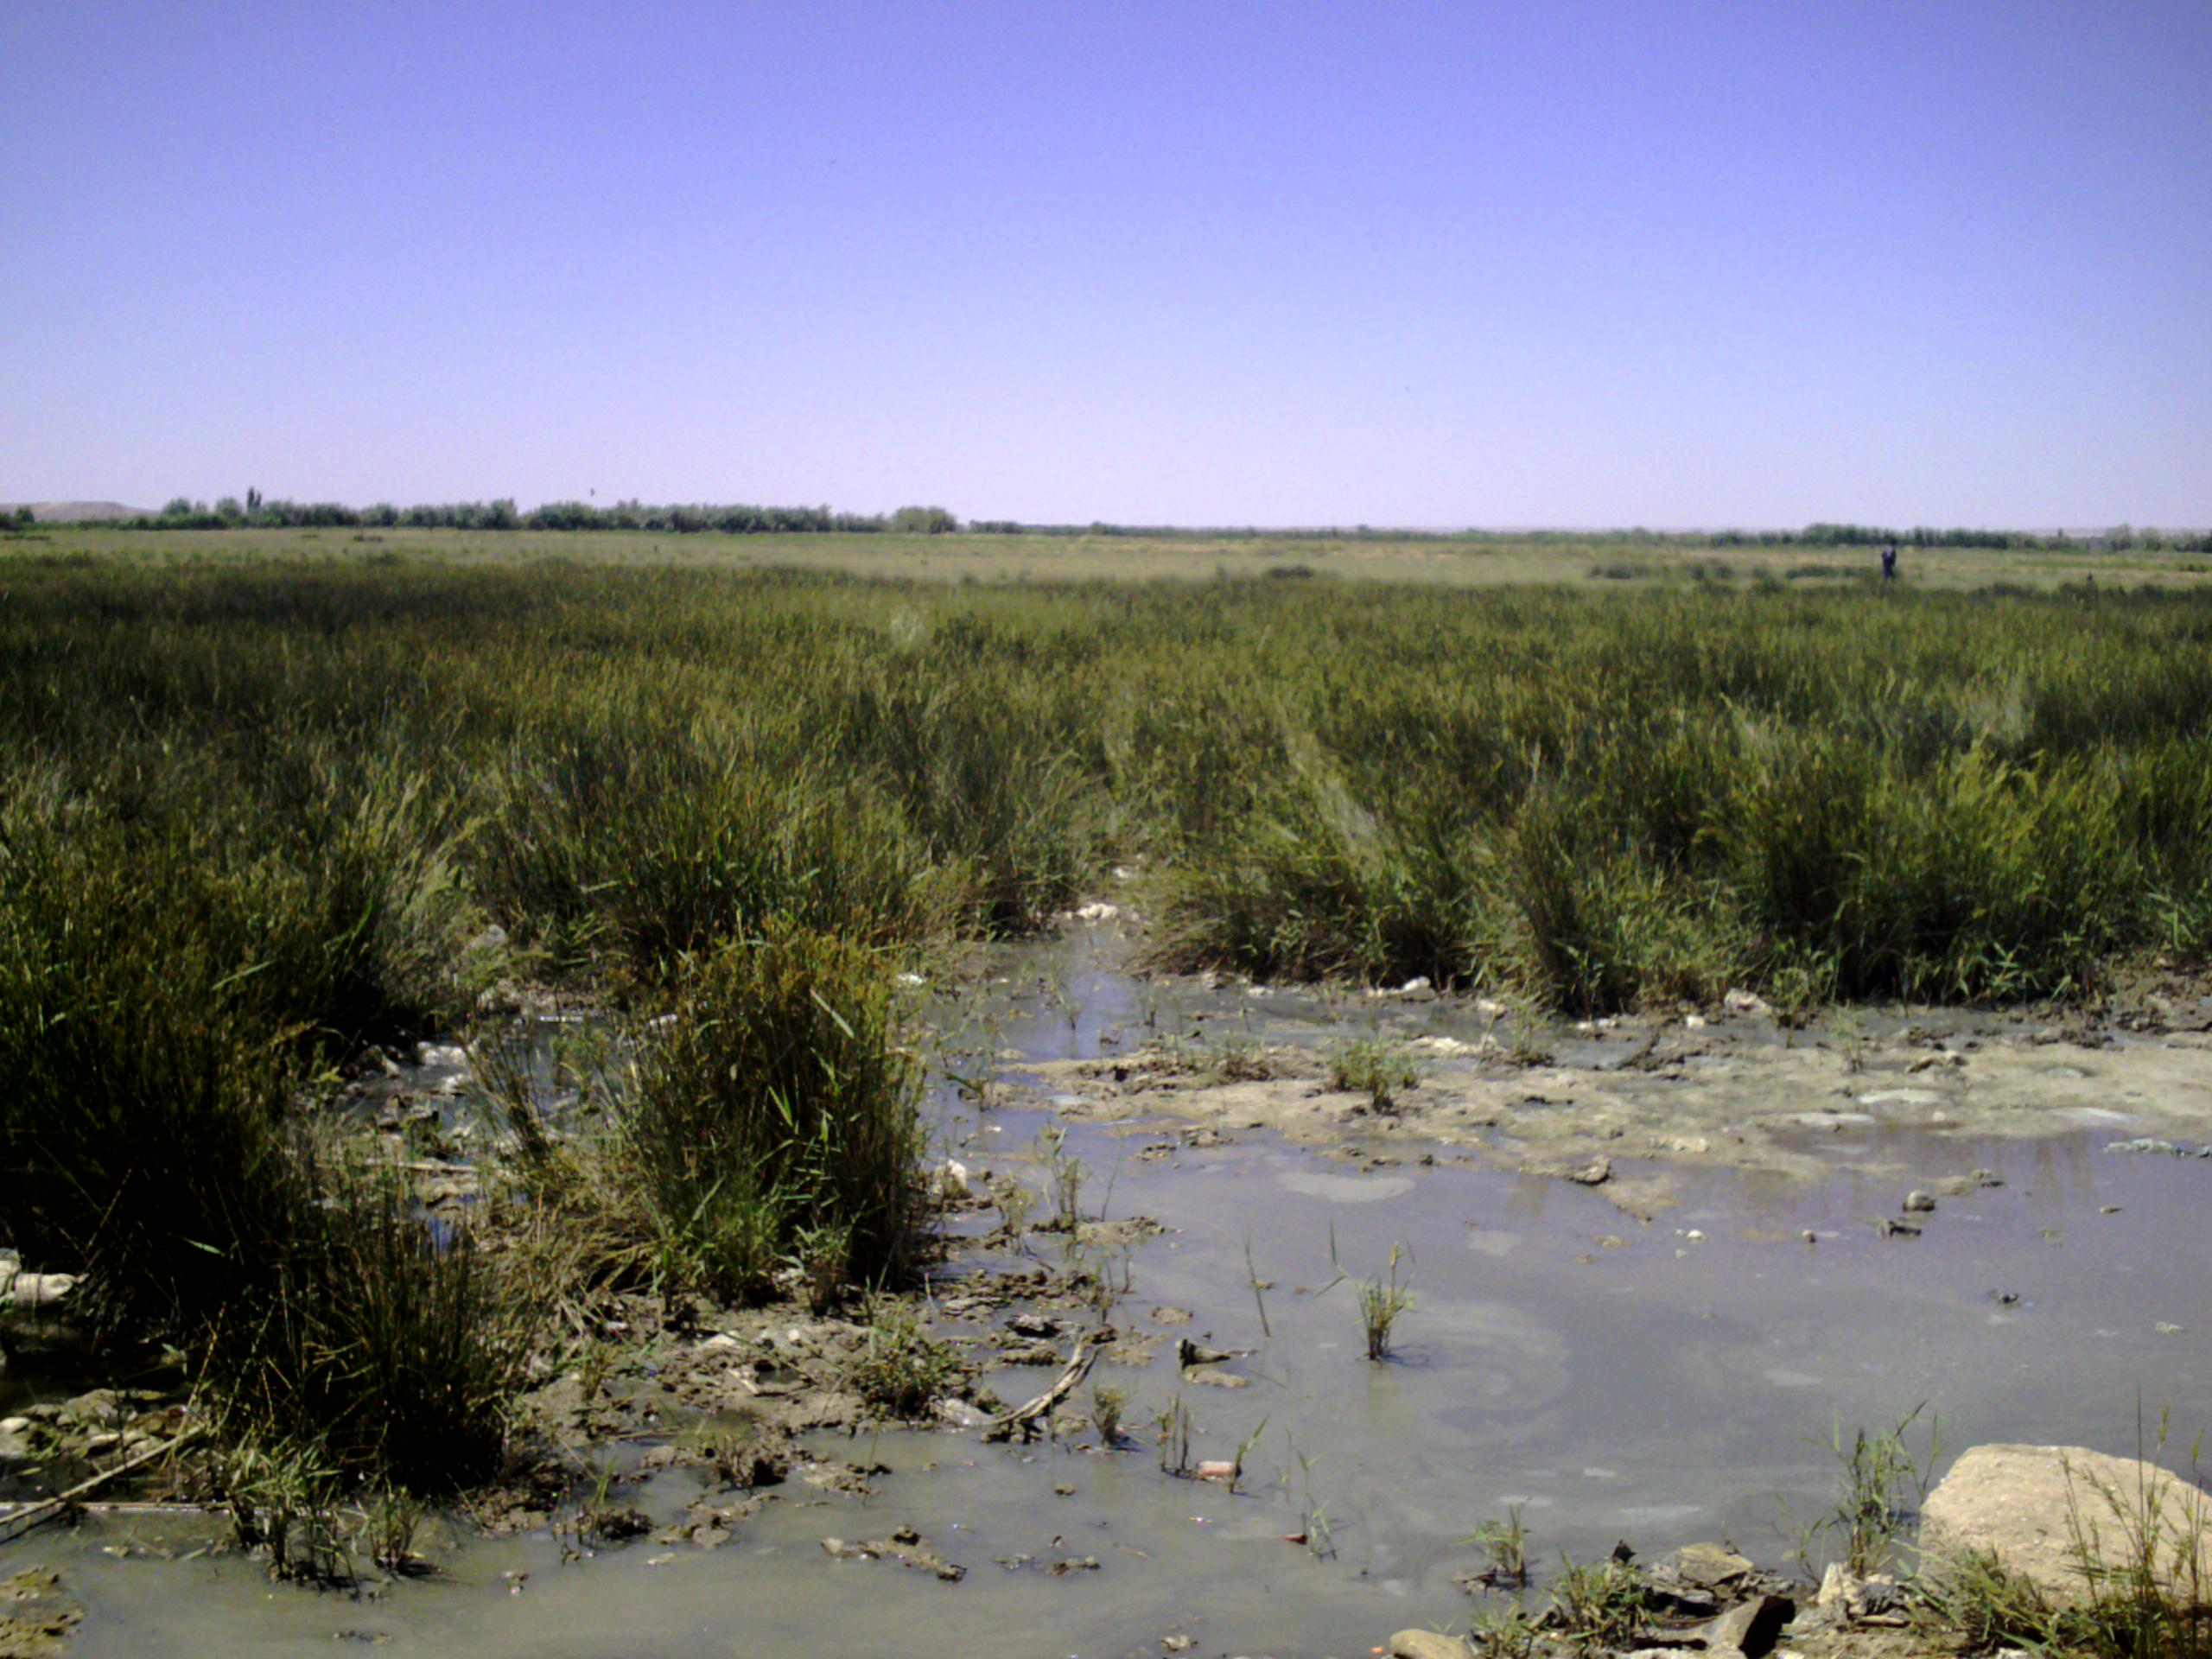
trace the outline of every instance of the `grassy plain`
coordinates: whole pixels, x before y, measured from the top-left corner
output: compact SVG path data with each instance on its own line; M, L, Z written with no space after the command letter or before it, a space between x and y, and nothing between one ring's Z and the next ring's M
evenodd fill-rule
M1338 537L1319 535L1120 535L676 534L378 529L165 531L89 525L43 531L54 550L137 561L247 557L327 560L376 552L470 563L568 563L749 570L798 569L865 577L948 582L1191 581L1305 567L1317 573L1363 581L1473 587L1534 583L1642 582L1688 575L1700 566L1750 582L1764 573L1788 582L1827 582L1876 569L1875 551L1816 546L1768 547L1628 540L1563 532L1506 538ZM2077 581L2183 587L2212 583L2212 559L2201 553L2109 552L2086 542L2063 550L1948 547L1904 550L1906 576L1923 588L1972 588L2001 582L2042 588Z
M639 1020L641 1084L595 1175L540 1155L521 1182L550 1206L590 1200L645 1272L746 1294L789 1262L816 1277L896 1275L920 1212L912 1083L890 987L919 951L1041 926L1119 861L1144 865L1158 961L1281 977L1430 978L1579 1011L1708 1001L1744 984L1797 1008L1834 999L2008 1000L2082 993L2126 963L2201 964L2212 941L2212 593L2201 557L1930 551L1890 589L1841 554L1631 544L1072 537L670 537L385 531L159 532L87 528L0 541L0 1237L41 1268L88 1273L88 1302L117 1334L159 1332L202 1351L237 1421L312 1423L329 1459L398 1473L484 1465L539 1293L335 1170L317 1134L334 1072L370 1043L458 1028L495 980L583 981ZM412 1446L363 1439L360 1424L406 1421Z

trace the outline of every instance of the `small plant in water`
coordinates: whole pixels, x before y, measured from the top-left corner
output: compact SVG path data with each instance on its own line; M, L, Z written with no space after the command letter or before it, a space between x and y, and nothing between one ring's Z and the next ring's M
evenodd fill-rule
M1121 1439L1121 1420L1128 1399L1127 1388L1101 1382L1093 1385L1091 1391L1091 1419L1103 1444L1109 1449L1118 1446Z
M1332 1224L1330 1230L1329 1253L1337 1274L1316 1295L1325 1294L1347 1281L1357 1284L1359 1310L1369 1360L1382 1361L1390 1357L1395 1321L1411 1305L1412 1252L1405 1244L1394 1243L1385 1269L1370 1279L1352 1281L1339 1261Z
M1073 1232L1079 1218L1079 1197L1085 1173L1081 1159L1065 1153L1065 1130L1058 1124L1048 1124L1037 1135L1038 1150L1046 1167L1048 1183L1056 1210L1050 1225L1057 1230Z
M1228 1488L1233 1494L1241 1483L1247 1459L1265 1429L1268 1419L1263 1415L1257 1424L1239 1442L1230 1463Z
M1521 1589L1528 1585L1529 1575L1526 1548L1528 1535L1518 1506L1510 1506L1503 1518L1484 1521L1465 1541L1478 1546L1484 1553L1487 1565L1475 1575L1477 1581L1496 1589Z
M1410 1251L1394 1243L1386 1270L1358 1285L1358 1304L1369 1360L1382 1361L1390 1357L1395 1322L1412 1303L1410 1266L1401 1277L1402 1263L1411 1263Z
M1010 1174L1001 1177L993 1188L993 1201L999 1213L1002 1227L1011 1239L1018 1243L1027 1230L1038 1202L1036 1189L1018 1176Z
M1160 1467L1164 1473L1179 1476L1186 1473L1190 1467L1191 1420L1187 1408L1179 1395L1154 1414Z
M424 1574L431 1570L429 1563L414 1549L415 1540L427 1513L426 1505L410 1495L397 1489L386 1488L377 1491L365 1506L359 1534L372 1562L393 1576Z
M349 1554L335 1514L339 1478L309 1446L265 1445L248 1440L219 1452L213 1470L215 1489L230 1511L234 1534L242 1548L265 1551L270 1577L279 1580L332 1583L353 1578Z
M1842 1564L1853 1575L1863 1577L1880 1571L1891 1559L1897 1540L1907 1530L1940 1451L1940 1432L1933 1417L1929 1421L1925 1452L1916 1458L1907 1439L1926 1408L1923 1402L1888 1432L1872 1432L1859 1426L1847 1440L1840 1421L1834 1424L1827 1445L1838 1461L1838 1486L1834 1507L1813 1524L1805 1545L1825 1534L1840 1541ZM1801 1545L1801 1554L1809 1554L1809 1548Z
M1299 1507L1301 1530L1294 1541L1302 1541L1306 1548L1318 1559L1328 1559L1335 1554L1332 1531L1325 1506L1314 1495L1313 1470L1318 1460L1297 1450L1286 1427L1286 1450L1294 1459L1300 1470L1300 1491ZM1289 1496L1287 1473L1282 1483L1287 1501Z
M1129 1251L1126 1246L1097 1248L1076 1276L1076 1283L1096 1313L1101 1331L1110 1329L1115 1311L1128 1294L1134 1281Z

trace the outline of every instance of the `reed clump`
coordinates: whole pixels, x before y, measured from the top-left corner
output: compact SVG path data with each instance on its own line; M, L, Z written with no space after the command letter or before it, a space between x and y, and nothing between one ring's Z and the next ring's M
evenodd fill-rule
M888 965L865 944L776 918L755 937L736 938L677 968L667 1010L645 1027L633 1087L618 1096L610 1153L636 1185L662 1247L667 1270L732 1298L760 1296L787 1263L829 1274L825 1299L842 1283L874 1285L903 1278L925 1217L919 1065L906 1044Z

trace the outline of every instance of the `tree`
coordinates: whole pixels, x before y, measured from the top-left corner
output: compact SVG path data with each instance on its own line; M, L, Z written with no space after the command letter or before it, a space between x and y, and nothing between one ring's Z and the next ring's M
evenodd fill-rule
M890 526L893 531L902 533L927 534L944 534L957 531L960 525L957 517L945 509L937 506L903 506L892 514ZM825 507L823 516L829 517Z

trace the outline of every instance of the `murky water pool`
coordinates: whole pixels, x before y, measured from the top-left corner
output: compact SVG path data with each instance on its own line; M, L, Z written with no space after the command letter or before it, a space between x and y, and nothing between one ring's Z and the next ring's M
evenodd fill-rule
M1467 1535L1517 1507L1541 1562L1719 1537L1776 1565L1827 1500L1832 1425L1891 1426L1923 1402L1951 1449L1994 1439L2136 1450L2138 1410L2190 1432L2212 1420L2212 1163L2107 1153L2104 1128L2022 1141L1882 1129L1928 1182L1981 1168L2002 1182L1943 1199L1919 1238L1884 1238L1869 1222L1897 1209L1895 1183L1844 1170L1824 1183L1726 1169L1678 1173L1681 1205L1643 1224L1579 1185L1420 1158L1403 1141L1377 1168L1230 1124L1224 1143L1139 1155L1174 1138L1139 1125L1076 1120L1065 1147L1087 1166L1086 1207L1156 1218L1165 1230L1134 1246L1117 1325L1163 1338L1148 1366L1097 1369L1092 1379L1129 1389L1128 1450L982 1445L974 1434L893 1433L826 1450L889 1465L873 1497L785 1496L714 1553L639 1543L566 1564L547 1538L457 1541L442 1576L366 1602L267 1585L250 1561L157 1560L138 1548L188 1550L208 1527L164 1517L99 1522L0 1548L0 1573L38 1560L60 1567L89 1611L76 1649L84 1655L328 1653L334 1636L424 1653L813 1656L1156 1655L1172 1634L1208 1653L1356 1654L1404 1625L1464 1623L1467 1602L1452 1576L1478 1564ZM1001 1077L1206 1015L1278 1035L1347 1016L1323 1000L1146 986L1117 972L1110 951L1078 943L1014 959L1020 972L947 1012L951 1042L970 1044ZM1018 1168L1049 1114L1033 1094L947 1090L936 1102L946 1147L974 1170ZM1413 1291L1389 1363L1367 1360L1351 1283L1383 1268L1403 1249ZM885 1561L831 1560L822 1538L880 1538L909 1523L968 1573L956 1585ZM1237 1491L1161 1472L1148 1417L1179 1402L1190 1414L1193 1459L1246 1458ZM1201 1387L1177 1371L1179 1336L1248 1354L1219 1366L1246 1387ZM671 1515L698 1489L684 1471L656 1477L645 1506ZM990 1379L1008 1401L1039 1391L1052 1374L1030 1369Z

